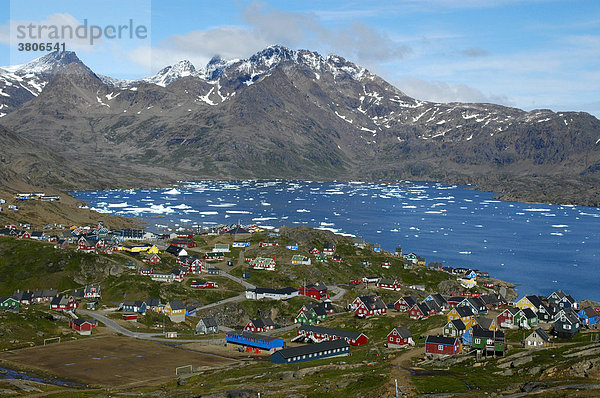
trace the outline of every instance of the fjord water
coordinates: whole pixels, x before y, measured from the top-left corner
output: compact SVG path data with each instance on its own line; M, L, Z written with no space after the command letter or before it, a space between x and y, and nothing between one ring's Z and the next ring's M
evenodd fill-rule
M519 294L548 294L560 288L580 299L600 300L600 208L497 201L492 193L470 190L463 186L453 186L434 183L395 184L283 181L272 181L184 182L178 188L98 191L80 191L72 193L99 212L141 218L147 222L148 229L158 231L172 228L229 223L257 224L266 226L305 225L358 236L391 251L401 246L404 253L414 252L430 261L437 261L456 267L470 267L489 272L490 276L516 283Z

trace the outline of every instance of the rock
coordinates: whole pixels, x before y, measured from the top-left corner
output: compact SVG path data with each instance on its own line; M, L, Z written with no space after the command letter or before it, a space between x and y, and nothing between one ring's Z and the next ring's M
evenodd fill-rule
M179 377L177 381L177 385L180 386L186 385L187 383L187 379L180 377Z
M504 376L511 376L515 373L510 369L507 369L502 372L503 377Z
M533 376L533 375L537 375L541 370L542 369L538 366L535 366L530 369L528 373Z
M533 361L533 357L531 356L528 356L520 358L514 360L511 362L511 366L512 368L520 366Z
M227 398L246 398L255 397L256 395L255 391L250 389L241 389L239 390L231 390L227 391Z
M528 393L534 392L538 390L542 389L546 386L544 384L535 382L526 382L528 383L524 383L521 387L521 391Z

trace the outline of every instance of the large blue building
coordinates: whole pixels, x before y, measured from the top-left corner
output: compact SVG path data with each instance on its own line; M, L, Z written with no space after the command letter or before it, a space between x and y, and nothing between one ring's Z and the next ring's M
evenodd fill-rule
M244 331L240 332L230 332L226 333L225 338L226 342L240 345L268 350L274 350L285 346L283 339Z
M271 362L276 363L293 363L345 355L348 355L350 345L344 340L337 339L339 340L328 341L279 350L271 355Z

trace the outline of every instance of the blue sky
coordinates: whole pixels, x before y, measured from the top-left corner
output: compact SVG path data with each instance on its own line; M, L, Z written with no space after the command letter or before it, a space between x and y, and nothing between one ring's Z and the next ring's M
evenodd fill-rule
M130 19L148 28L148 37L116 40L102 39L92 46L81 40L67 43L89 67L98 73L124 78L136 78L148 75L169 64L187 58L200 68L215 54L229 59L246 57L270 44L282 44L294 49L305 48L324 54L338 54L375 72L411 96L432 101L493 102L525 109L582 110L600 116L600 1L498 0L301 1L236 1L82 0L13 0L4 2L0 23L0 65L20 64L43 54L19 52L15 45L15 25L29 23L79 26L87 19L88 23L103 27L127 23Z

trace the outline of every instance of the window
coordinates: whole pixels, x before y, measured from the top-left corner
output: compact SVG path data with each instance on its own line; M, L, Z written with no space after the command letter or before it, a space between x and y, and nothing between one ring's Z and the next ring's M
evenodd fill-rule
M438 351L443 351L444 347L444 346L440 344L439 346L438 344Z
M569 330L571 329L571 325L566 324L562 327L564 327L564 329Z
M480 344L481 343L481 339L480 338L476 338L475 340L475 344Z

